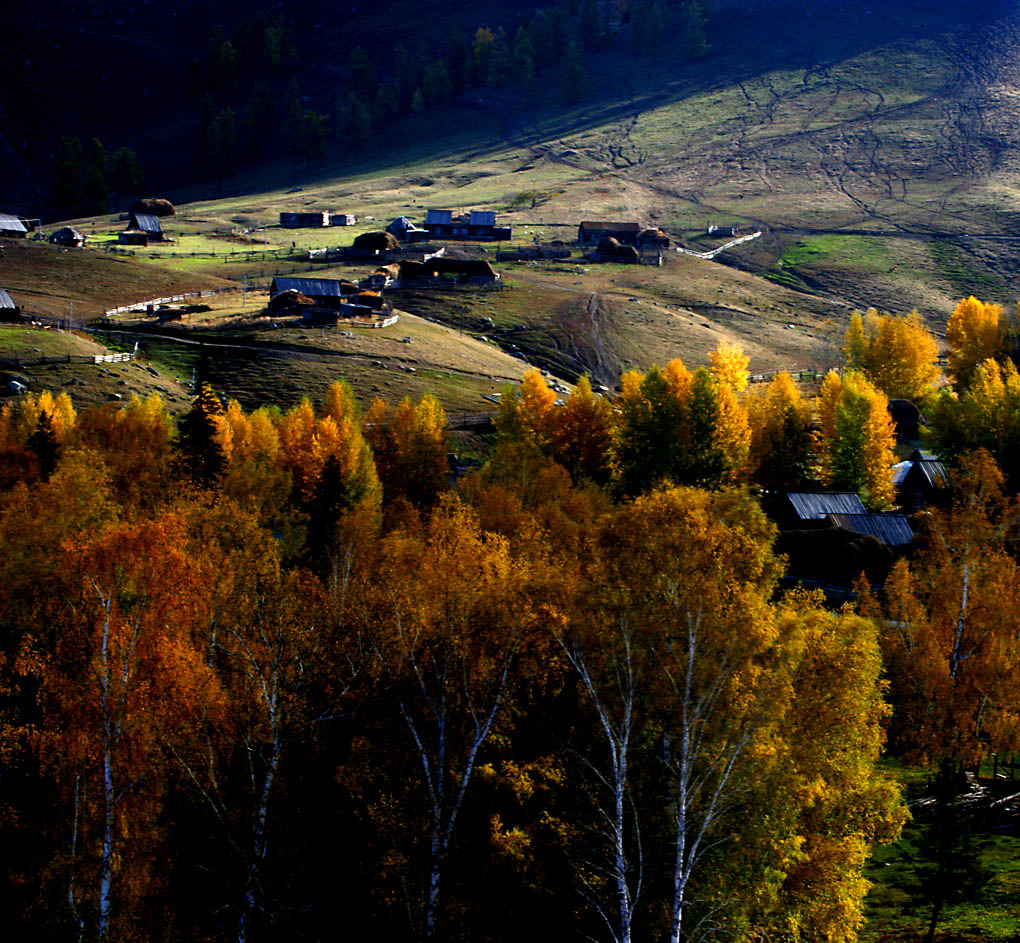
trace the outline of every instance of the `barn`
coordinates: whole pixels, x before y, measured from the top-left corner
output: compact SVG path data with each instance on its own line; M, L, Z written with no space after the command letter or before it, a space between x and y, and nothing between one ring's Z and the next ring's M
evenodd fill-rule
M357 287L354 283L341 280L300 277L284 277L278 276L273 279L270 289L271 298L292 291L312 301L316 307L338 309L345 299L357 292Z
M21 320L21 307L15 303L8 291L4 289L0 289L0 320L5 321L16 321Z
M603 239L613 238L623 245L632 246L637 246L642 227L636 222L581 221L578 230L578 243L583 246L598 246Z
M131 213L127 231L139 231L144 233L148 242L157 242L164 241L165 237L159 218L153 214L145 213Z
M484 260L462 260L433 257L423 262L409 261L400 261L400 282L394 287L410 287L414 285L425 287L495 287L500 285L501 275L494 270L489 262Z
M74 227L67 226L59 229L50 235L49 240L53 244L65 247L82 247L85 241L84 235Z
M13 215L0 213L0 237L17 238L25 238L28 233L28 228L24 220L19 217Z

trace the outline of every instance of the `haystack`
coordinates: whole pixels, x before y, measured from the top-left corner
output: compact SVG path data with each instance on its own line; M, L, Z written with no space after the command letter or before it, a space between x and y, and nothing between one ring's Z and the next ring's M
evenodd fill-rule
M353 244L353 248L366 251L383 251L399 247L399 241L393 234L388 232L377 231L362 234L355 238Z
M600 255L622 259L635 259L639 258L639 252L632 246L624 245L614 237L606 237L599 241L597 248Z
M176 210L172 203L168 200L163 198L141 198L131 206L130 212L137 213L151 214L160 217L176 215Z

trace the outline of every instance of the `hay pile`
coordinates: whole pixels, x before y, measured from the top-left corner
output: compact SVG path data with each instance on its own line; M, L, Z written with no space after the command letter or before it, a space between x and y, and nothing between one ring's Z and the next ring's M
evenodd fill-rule
M158 217L171 216L176 214L176 209L170 201L163 198L141 198L130 207L130 213L142 213L154 215Z

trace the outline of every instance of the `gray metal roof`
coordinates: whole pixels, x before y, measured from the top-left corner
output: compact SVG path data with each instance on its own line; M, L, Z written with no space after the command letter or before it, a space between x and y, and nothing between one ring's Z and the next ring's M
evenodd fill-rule
M863 535L871 535L887 546L901 546L910 543L915 536L905 515L897 514L861 513L863 514L829 514L828 518L835 526Z
M3 289L0 289L0 309L15 309L17 306L12 299L7 290Z
M866 510L857 493L821 492L802 493L798 492L788 492L787 496L799 518L803 520L821 520L830 514L865 514Z
M26 226L19 217L8 214L0 214L0 230L20 232L26 232L28 231Z
M452 224L452 210L435 210L429 209L426 214L425 225Z
M489 211L471 211L469 215L469 225L480 226L495 226L495 212Z
M346 293L341 290L341 282L337 280L296 277L278 277L273 278L272 291L274 295L290 290L295 290L309 297L342 297Z
M155 214L133 213L132 218L137 228L147 233L162 233L162 227L159 219Z
M892 466L892 481L894 485L898 487L904 480L907 474L913 466L913 462L909 460L905 460Z
M892 481L897 487L904 483L909 475L917 468L916 474L922 475L927 481L929 486L935 488L948 486L950 477L945 465L931 453L915 450L911 458L892 466Z

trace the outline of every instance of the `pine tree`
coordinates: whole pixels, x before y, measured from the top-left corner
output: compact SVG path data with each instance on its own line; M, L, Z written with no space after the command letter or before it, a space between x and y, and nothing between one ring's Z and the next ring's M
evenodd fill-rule
M575 43L570 42L563 60L561 71L561 90L564 103L571 104L578 102L586 95L588 87L588 77L581 60L580 51Z
M212 488L217 484L224 470L225 458L218 440L218 419L223 413L222 406L212 387L207 383L202 383L198 394L189 411L180 423L179 455L183 470L196 484L206 488Z

